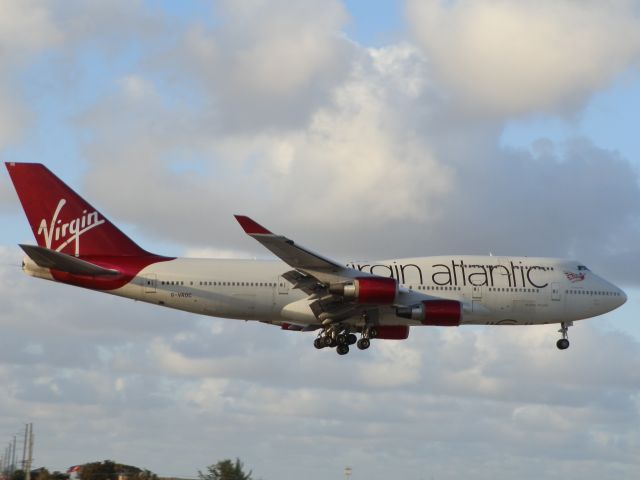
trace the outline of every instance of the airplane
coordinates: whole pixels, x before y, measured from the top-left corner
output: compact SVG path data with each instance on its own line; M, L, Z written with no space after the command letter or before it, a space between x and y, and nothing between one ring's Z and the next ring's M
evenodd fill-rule
M557 348L563 351L569 347L568 328L576 321L601 315L620 307L628 299L622 290L591 271L580 261L552 258L452 255L342 263L312 251L281 235L275 234L244 214L234 216L243 230L275 255L279 260L201 259L160 256L144 250L42 164L6 162L6 166L38 245L20 245L26 254L21 267L27 275L208 316L257 321L277 326L284 330L318 332L313 343L317 349L335 348L339 355L345 355L354 343L361 351L369 348L372 339L403 340L408 338L411 327L428 326L560 324Z

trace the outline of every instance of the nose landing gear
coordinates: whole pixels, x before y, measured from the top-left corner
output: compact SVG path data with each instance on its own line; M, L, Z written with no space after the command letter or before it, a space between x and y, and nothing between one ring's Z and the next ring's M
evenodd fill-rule
M568 328L573 325L573 322L561 322L561 328L557 331L562 334L562 338L557 341L556 345L558 349L563 350L569 348L570 344L568 337Z

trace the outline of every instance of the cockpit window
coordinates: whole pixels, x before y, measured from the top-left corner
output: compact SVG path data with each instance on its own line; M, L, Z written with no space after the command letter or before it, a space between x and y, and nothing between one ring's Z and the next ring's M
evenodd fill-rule
M586 266L582 265L578 265L578 271L589 271L589 270Z

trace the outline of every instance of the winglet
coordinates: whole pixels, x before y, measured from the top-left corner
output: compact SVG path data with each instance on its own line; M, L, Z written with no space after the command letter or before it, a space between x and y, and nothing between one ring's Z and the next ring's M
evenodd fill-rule
M250 218L246 216L240 215L234 215L236 219L244 230L248 235L261 234L265 234L269 235L273 233L271 232Z

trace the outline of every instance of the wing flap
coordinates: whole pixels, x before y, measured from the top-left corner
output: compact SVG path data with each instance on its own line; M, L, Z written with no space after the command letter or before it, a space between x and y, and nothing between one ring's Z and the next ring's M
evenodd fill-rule
M120 271L105 268L69 255L39 246L19 244L20 246L31 259L39 266L43 268L53 269L77 275L94 276L115 276L121 273Z
M304 273L298 270L292 270L282 274L282 277L291 283L293 289L299 289L309 295L311 295L317 292L323 288L316 278L310 275Z

